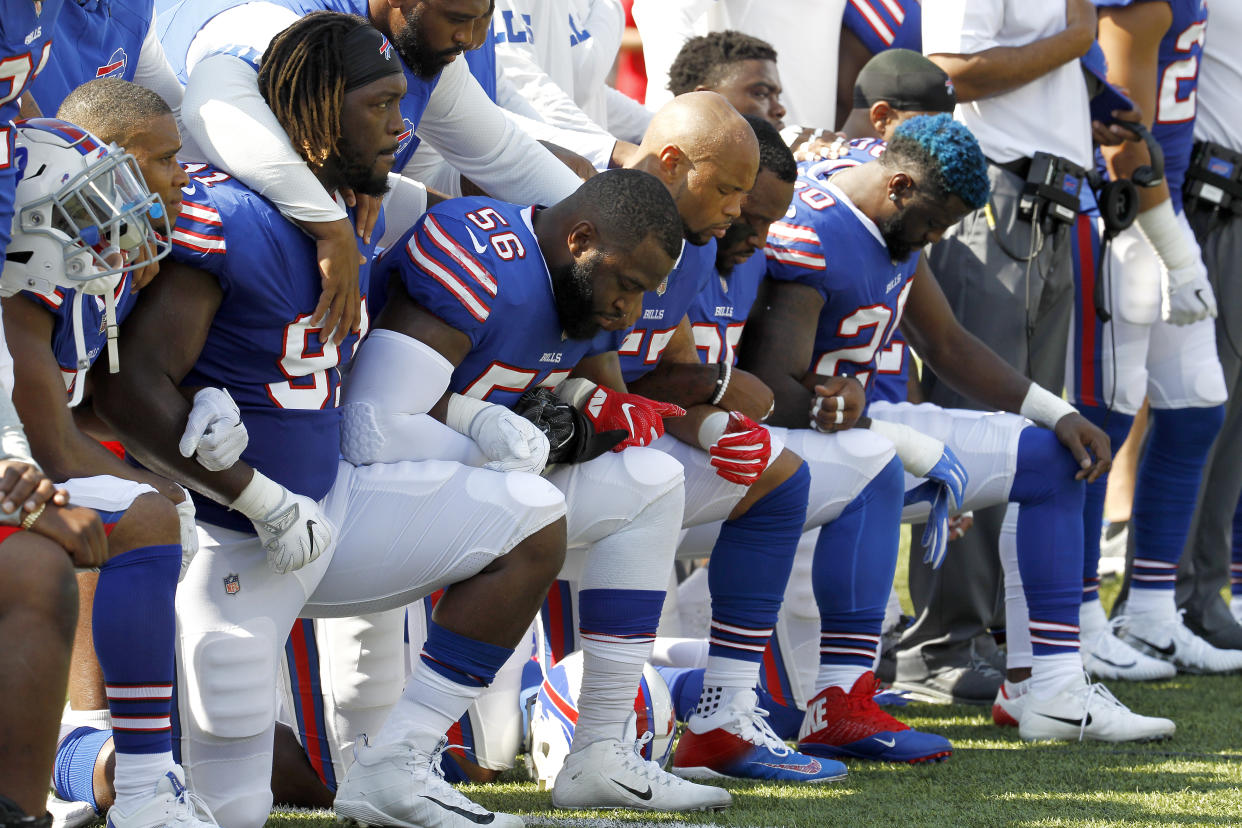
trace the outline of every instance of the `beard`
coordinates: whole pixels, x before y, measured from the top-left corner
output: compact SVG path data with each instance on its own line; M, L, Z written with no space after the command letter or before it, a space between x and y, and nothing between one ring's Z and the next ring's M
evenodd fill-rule
M558 268L551 273L554 295L558 316L565 333L569 338L579 340L592 339L602 328L595 319L594 294L594 284L596 268L596 259L592 257L582 262L575 261L566 266Z
M683 236L687 242L696 246L704 246L714 237L710 232L698 232L691 229L683 218Z
M356 193L377 197L384 195L389 189L387 174L376 171L374 156L368 164L353 149L338 144L338 151L334 163L336 168L334 177L339 183L339 187L352 189Z
M718 241L716 263L716 269L722 275L726 276L730 275L735 266L732 260L735 251L739 253L743 251L743 246L754 230L747 225L740 225L735 223L730 225L723 238Z
M907 261L911 255L922 248L922 244L906 241L905 236L906 227L903 217L899 213L877 223L878 228L890 254L891 261L896 264Z
M433 53L423 39L422 34L421 17L424 9L420 6L405 13L405 27L399 32L394 32L390 40L406 66L417 76L423 79L431 79L445 67L457 55L463 51L457 48Z

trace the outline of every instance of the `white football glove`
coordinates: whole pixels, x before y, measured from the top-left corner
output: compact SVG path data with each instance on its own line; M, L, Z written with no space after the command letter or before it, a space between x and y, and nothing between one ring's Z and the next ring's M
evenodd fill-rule
M316 502L308 497L296 494L255 471L253 479L231 505L251 520L267 556L270 568L278 574L285 574L303 568L331 548L334 542L335 530Z
M547 437L530 421L505 407L454 393L449 399L446 422L453 429L470 437L490 460L483 468L502 472L521 471L539 474L545 467L550 449Z
M197 391L179 446L180 453L187 458L194 456L203 467L210 471L220 471L231 467L239 458L248 444L248 434L245 426L241 421L239 408L225 389L210 387Z
M183 579L193 558L198 550L198 543L195 519L195 507L189 490L180 486L185 496L183 501L175 505L179 523L182 552L181 566L178 581Z
M1208 317L1217 318L1218 311L1214 293L1208 280L1205 265L1197 261L1190 266L1173 270L1162 268L1161 281L1162 292L1161 313L1163 321L1176 325L1188 325Z

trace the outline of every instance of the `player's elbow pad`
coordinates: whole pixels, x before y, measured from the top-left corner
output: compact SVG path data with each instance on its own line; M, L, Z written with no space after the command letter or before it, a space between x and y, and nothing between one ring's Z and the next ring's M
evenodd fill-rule
M343 387L341 447L343 457L356 465L419 458L418 445L410 445L421 433L441 431L444 427L426 415L447 390L454 366L439 353L421 341L390 330L379 329L371 332L361 347Z

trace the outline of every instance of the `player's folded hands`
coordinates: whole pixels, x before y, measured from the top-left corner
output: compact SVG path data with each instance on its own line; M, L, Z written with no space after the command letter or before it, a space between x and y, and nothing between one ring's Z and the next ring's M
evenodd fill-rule
M770 462L772 450L770 432L764 427L740 412L730 412L724 432L709 448L710 463L721 478L740 485L749 486L759 479Z
M611 450L618 452L630 446L647 446L664 434L663 418L684 416L686 410L674 404L654 400L635 394L619 392L602 385L597 385L579 377L563 382L556 390L557 395L579 408L591 422L597 433L623 429L630 435Z

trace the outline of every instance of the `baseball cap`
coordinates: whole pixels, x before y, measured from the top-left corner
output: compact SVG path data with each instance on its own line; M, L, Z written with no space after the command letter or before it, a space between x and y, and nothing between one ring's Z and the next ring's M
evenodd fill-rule
M854 108L870 108L875 102L884 101L895 109L925 112L953 112L957 102L955 89L951 80L944 71L918 52L904 49L890 49L878 53L868 61L859 73L854 88Z

